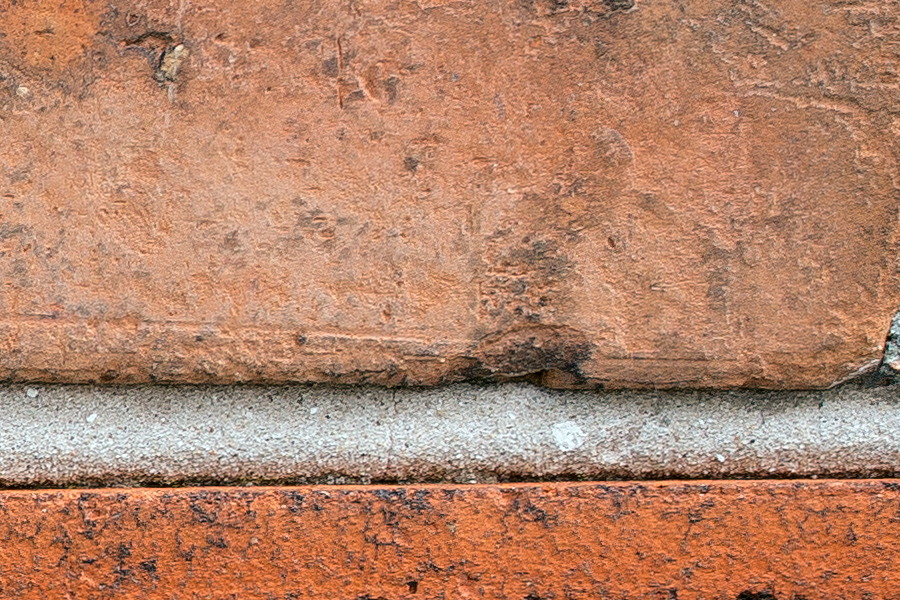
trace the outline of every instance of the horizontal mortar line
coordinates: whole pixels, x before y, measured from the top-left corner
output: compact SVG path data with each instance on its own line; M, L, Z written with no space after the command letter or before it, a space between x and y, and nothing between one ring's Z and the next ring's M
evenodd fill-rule
M660 479L898 476L900 472L900 385L867 388L861 383L816 392L766 392L762 391L694 392L621 391L617 392L554 391L520 383L486 386L463 384L434 389L341 388L318 386L146 386L9 385L0 387L0 486L17 487L328 483L480 482L579 479Z

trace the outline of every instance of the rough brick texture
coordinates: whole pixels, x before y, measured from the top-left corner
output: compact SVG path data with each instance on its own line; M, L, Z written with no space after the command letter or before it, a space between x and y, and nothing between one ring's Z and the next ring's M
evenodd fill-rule
M898 484L872 480L837 482L738 482L571 484L500 486L455 486L202 489L8 492L0 493L0 594L4 599L90 598L95 599L170 598L264 600L334 599L402 600L452 598L520 600L631 599L664 600L769 600L900 599L900 521Z
M60 0L0 2L0 377L24 381L308 381L422 384L531 375L552 386L826 386L877 364L898 298L897 264L898 4L895 0L733 0L505 0L493 3L372 0Z

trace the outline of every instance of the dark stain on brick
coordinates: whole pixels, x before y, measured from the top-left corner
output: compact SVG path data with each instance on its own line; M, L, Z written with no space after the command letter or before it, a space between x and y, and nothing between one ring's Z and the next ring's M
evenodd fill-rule
M384 81L384 87L386 94L387 102L391 104L395 103L398 97L398 88L400 81L398 77L391 76Z
M635 0L603 0L603 4L606 6L609 11L624 11L633 8L635 4Z
M737 595L736 600L778 600L778 598L772 593L768 591L760 591L756 592L751 590L744 590Z
M332 57L322 62L322 70L325 75L329 77L337 77L339 74L338 61L336 57Z
M417 158L411 156L407 156L403 161L404 167L407 171L411 172L415 172L421 164Z
M512 507L515 515L523 521L528 522L538 523L547 527L551 527L555 525L556 521L556 515L552 515L542 508L533 503L526 497L515 497L512 502Z
M157 570L157 561L155 558L142 561L139 563L139 567L145 572L153 579L158 579Z
M570 328L534 325L523 327L504 332L498 336L489 336L482 341L475 353L480 363L480 367L487 375L495 377L519 377L554 369L581 376L580 364L591 357L592 344L579 332Z
M217 523L217 514L211 511L207 511L198 501L202 500L193 498L189 505L191 510L195 516L196 520L201 523Z

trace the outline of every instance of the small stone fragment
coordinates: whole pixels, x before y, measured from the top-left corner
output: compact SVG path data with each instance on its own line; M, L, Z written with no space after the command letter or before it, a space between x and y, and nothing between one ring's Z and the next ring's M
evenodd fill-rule
M160 83L175 82L177 79L179 71L183 62L189 55L189 51L183 44L179 44L164 52L161 58L159 66L154 74L154 78Z

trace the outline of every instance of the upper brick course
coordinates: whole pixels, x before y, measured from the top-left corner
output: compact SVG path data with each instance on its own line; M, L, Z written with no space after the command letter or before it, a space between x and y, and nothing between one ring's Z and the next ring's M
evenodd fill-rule
M623 1L353 2L68 0L6 3L0 9L0 329L0 378L63 381L310 381L421 384L536 374L548 386L687 386L823 387L877 364L898 298L896 134L898 20L895 2Z

